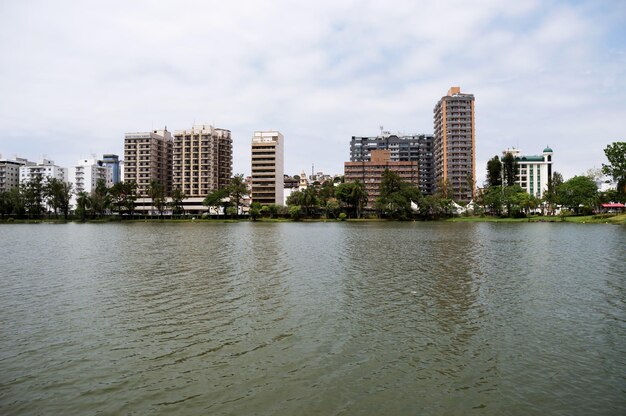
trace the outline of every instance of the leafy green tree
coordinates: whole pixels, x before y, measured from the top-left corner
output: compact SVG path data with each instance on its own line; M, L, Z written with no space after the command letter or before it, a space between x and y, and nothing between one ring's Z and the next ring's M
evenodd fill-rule
M26 213L25 202L20 187L14 187L7 191L8 197L8 204L7 209L11 208L7 215L13 215L19 218L24 217Z
M13 211L13 202L10 193L7 191L3 191L5 192L0 193L0 214L3 220L5 216L11 215Z
M164 186L158 181L154 180L149 183L148 194L150 197L152 202L152 206L158 211L161 218L166 207L165 192Z
M320 188L318 192L318 196L319 202L321 206L325 206L327 201L334 196L334 188L335 188L333 180L327 180L322 183Z
M502 165L504 180L504 185L511 186L515 185L519 168L517 161L513 154L508 151L502 159Z
M586 176L575 176L561 184L558 189L558 199L560 204L565 206L576 213L577 215L581 212L581 208L587 210L591 210L596 205L597 199L597 185L593 180Z
M602 164L602 172L607 175L611 176L613 180L617 185L618 192L623 195L626 194L626 142L614 142L606 147L604 151L609 163L608 165Z
M227 188L231 203L235 206L237 211L237 215L241 212L240 208L242 204L243 197L248 194L248 189L245 183L244 178L242 174L238 174L231 178L230 183Z
M303 195L302 191L298 190L294 191L287 197L286 202L287 206L300 205L301 205L303 199Z
M91 193L90 197L91 205L91 210L93 215L101 217L104 215L107 209L110 209L111 203L111 196L107 187L104 179L98 179L96 183L96 187Z
M289 214L292 219L296 221L298 221L301 217L301 207L297 205L293 205L289 207Z
M351 209L356 217L360 218L363 209L368 199L368 195L363 183L358 180L354 182L344 183L339 184L335 189L335 196L342 204Z
M44 195L44 186L41 176L35 175L30 181L20 184L20 191L24 205L25 210L28 214L28 218L39 218L43 215L44 209L43 205Z
M482 198L483 198L483 203L485 208L490 214L495 215L502 215L502 207L503 191L502 186L492 186L485 190L484 190Z
M411 202L418 203L421 199L421 195L419 189L413 185L407 182L402 180L398 174L386 168L382 175L380 190L381 195L376 202L377 207L379 211L388 213L393 218L406 219L412 216Z
M312 211L311 213L313 207L317 206L318 202L318 198L316 189L314 186L310 186L302 191L301 205L304 210L306 216L310 218Z
M337 216L341 208L339 201L335 198L330 197L332 198L327 199L324 208L325 214L327 218L337 218Z
M89 214L92 208L92 201L90 196L86 191L82 191L77 194L76 204L77 204L75 211L76 215L78 216L81 221L85 221Z
M249 214L250 218L254 221L256 221L261 215L261 211L262 205L258 202L254 202L250 204Z
M183 200L187 199L187 195L179 188L177 188L172 191L170 204L172 211L173 216L179 216L184 214L184 209Z
M506 205L506 212L509 217L514 217L521 216L522 209L522 205L526 197L527 193L517 184L510 186L505 186L503 189L502 198L502 202L505 207Z
M69 214L70 199L72 195L72 185L56 178L49 178L43 187L43 192L45 196L47 204L53 209L55 215L58 219L58 214L59 210L64 214L64 218L67 219Z
M487 187L502 186L502 163L497 155L490 159L487 163Z
M203 201L203 204L210 208L214 208L217 211L221 206L224 210L224 214L226 212L226 208L230 205L230 202L226 200L229 195L228 189L224 188L220 189L214 191L207 195Z
M559 187L563 184L563 177L560 173L555 171L552 175L552 177L548 179L548 188L542 197L547 204L548 214L553 214L556 206L559 202L559 198L558 191Z
M137 199L137 185L133 180L128 182L120 182L114 185L110 190L112 203L116 206L119 214L126 213L132 216L134 212L135 203Z

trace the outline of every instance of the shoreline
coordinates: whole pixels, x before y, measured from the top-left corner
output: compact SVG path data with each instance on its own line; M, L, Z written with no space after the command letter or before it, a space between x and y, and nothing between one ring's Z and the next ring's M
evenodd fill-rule
M419 219L403 221L391 219L369 218L340 220L336 219L305 219L295 220L287 218L260 218L253 222L250 218L238 219L173 219L169 218L161 219L125 219L109 218L80 221L73 219L56 219L52 218L40 219L15 219L11 218L0 220L0 224L36 224L41 223L54 224L77 223L95 224L118 223L140 223L144 222L159 223L240 223L244 222L271 223L307 223L311 222L338 223L346 222L351 223L376 222L441 222L464 223L559 223L626 225L626 214L607 215L572 216L568 217L550 216L538 216L522 218L506 218L482 216L462 217L445 218L433 220L423 220Z

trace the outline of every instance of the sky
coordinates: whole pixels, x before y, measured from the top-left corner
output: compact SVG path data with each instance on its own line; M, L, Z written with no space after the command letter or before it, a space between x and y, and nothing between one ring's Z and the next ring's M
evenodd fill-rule
M475 96L477 183L484 182L486 161L511 146L528 155L540 154L547 144L554 150L554 166L566 179L607 163L603 150L610 142L626 140L626 0L569 1L509 0L445 1L254 1L0 1L0 153L4 158L23 157L37 161L45 157L68 167L93 154L116 153L123 156L124 133L164 128L174 132L202 123L231 130L233 139L233 173L250 174L250 143L254 130L279 130L285 137L285 174L307 172L343 173L343 162L348 161L351 136L375 136L382 128L393 133L432 133L434 104L454 85Z

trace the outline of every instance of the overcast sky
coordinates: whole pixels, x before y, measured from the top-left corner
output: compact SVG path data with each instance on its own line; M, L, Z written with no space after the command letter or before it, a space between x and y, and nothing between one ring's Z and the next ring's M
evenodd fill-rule
M123 134L165 127L173 131L204 123L231 130L234 144L234 173L250 174L250 140L254 130L278 129L285 135L285 169L290 175L306 170L343 173L343 162L349 160L350 136L377 135L380 125L390 132L433 133L433 107L452 85L475 95L478 184L483 184L486 160L513 145L526 154L539 154L547 144L554 149L555 168L567 178L606 163L603 150L607 144L626 137L626 2L618 0L568 1L442 1L188 1L0 1L0 154L11 159L16 155L38 161L44 156L67 167L92 154L115 153L123 155Z

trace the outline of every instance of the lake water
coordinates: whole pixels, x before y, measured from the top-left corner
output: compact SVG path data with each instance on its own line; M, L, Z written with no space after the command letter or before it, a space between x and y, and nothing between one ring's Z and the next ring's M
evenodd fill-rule
M0 415L63 414L362 415L621 415L626 411L626 226L546 223L181 223L133 223L125 224L0 224Z

